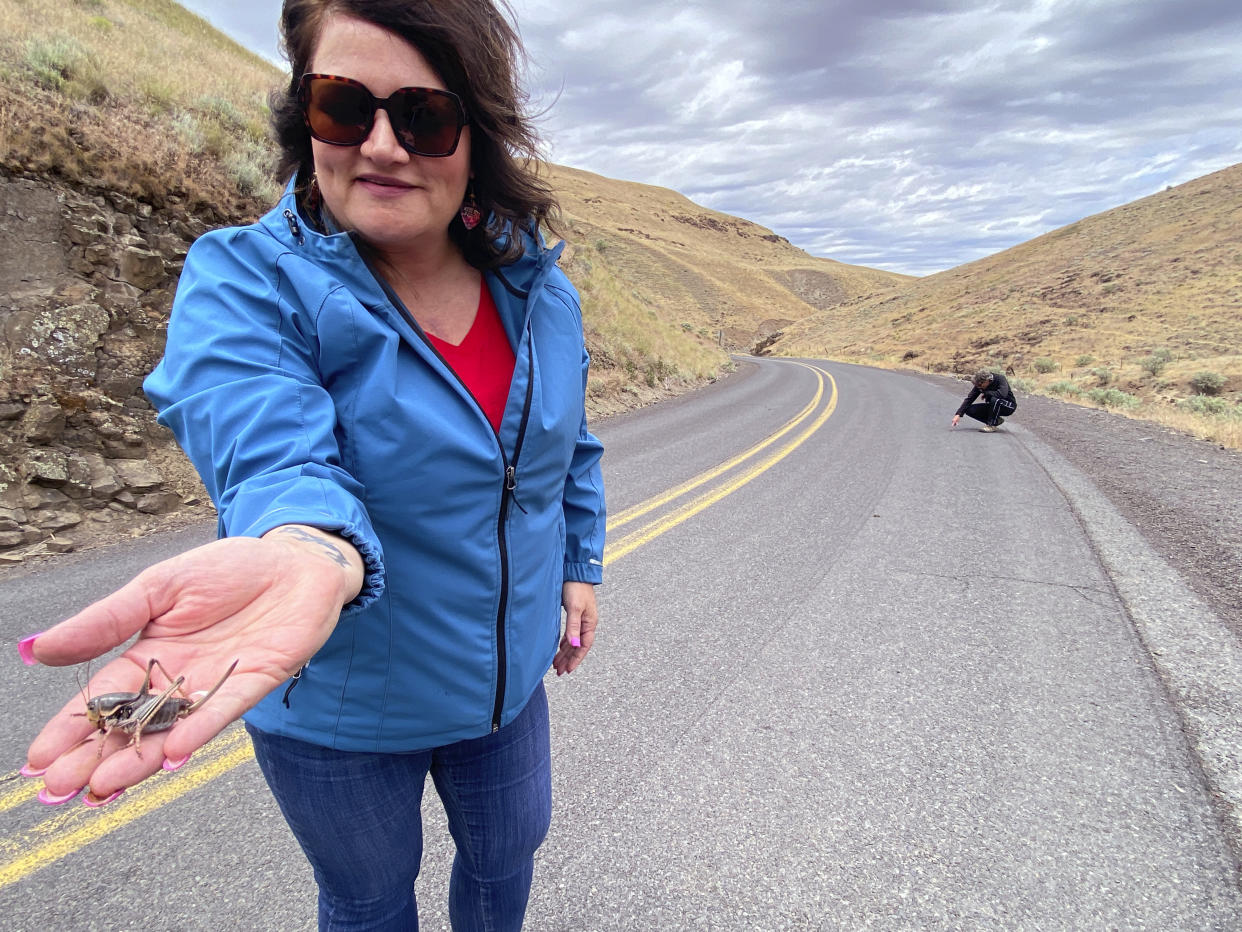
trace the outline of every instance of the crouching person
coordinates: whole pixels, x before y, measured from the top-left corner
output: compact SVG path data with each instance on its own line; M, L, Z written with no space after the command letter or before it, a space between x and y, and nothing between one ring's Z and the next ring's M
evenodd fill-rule
M951 426L956 427L961 417L965 415L983 423L982 431L993 432L1010 416L1016 411L1016 399L1007 380L1003 375L987 370L981 370L972 378L972 387L953 417Z

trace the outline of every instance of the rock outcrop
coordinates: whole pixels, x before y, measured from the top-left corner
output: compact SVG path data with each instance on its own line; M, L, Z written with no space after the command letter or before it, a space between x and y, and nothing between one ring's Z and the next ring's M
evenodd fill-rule
M141 388L142 377L160 359L173 290L188 246L208 225L171 197L158 209L118 193L93 194L48 179L0 174L0 559L11 563L33 553L64 552L84 542L141 533L177 511L195 516L211 514L204 492L167 431L159 426Z

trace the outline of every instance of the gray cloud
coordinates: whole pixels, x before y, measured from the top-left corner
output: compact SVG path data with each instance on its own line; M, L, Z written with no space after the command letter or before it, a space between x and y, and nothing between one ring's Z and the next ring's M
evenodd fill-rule
M671 186L710 206L766 224L815 254L921 274L979 258L1080 218L1242 160L1236 132L1242 110L1235 98L1242 42L1227 26L1240 16L1219 3L1145 2L854 2L782 4L765 8L751 3L683 3L670 15L663 3L628 2L623 20L612 4L585 4L568 17L552 0L528 0L519 7L534 25L544 88L557 67L565 88L547 124L556 159L605 174Z
M1210 0L792 0L763 4L748 0L512 0L533 63L528 83L553 160L610 176L671 187L707 206L758 221L816 255L923 275L987 255L1076 220L1242 160L1238 129L1242 122L1242 4ZM278 0L214 0L205 15L257 50L272 49Z

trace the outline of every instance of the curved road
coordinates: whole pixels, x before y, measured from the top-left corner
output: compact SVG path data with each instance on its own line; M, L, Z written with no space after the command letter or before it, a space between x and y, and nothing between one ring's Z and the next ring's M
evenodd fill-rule
M1237 833L1238 646L1074 470L1014 421L1000 433L946 429L958 393L916 376L813 361L744 360L738 373L707 390L600 424L611 510L602 632L588 665L569 678L550 678L557 806L553 829L540 857L527 927L532 930L1043 929L1226 929L1242 927L1242 893L1230 838ZM38 780L0 783L0 910L6 929L313 929L312 878L267 794L244 740L229 732L182 769L99 810L44 808L32 800ZM9 642L55 621L166 553L211 538L212 528L197 528L0 582ZM18 766L36 720L74 688L68 670L22 669L13 657L0 689L15 724L0 739L6 769ZM446 929L447 831L429 790L427 854L418 887L426 929Z

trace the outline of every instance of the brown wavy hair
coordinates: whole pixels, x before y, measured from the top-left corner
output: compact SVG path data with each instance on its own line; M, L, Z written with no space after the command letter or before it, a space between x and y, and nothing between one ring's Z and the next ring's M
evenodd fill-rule
M297 177L299 196L304 197L314 170L310 137L298 101L298 87L317 45L324 20L332 14L346 14L384 28L415 46L452 92L461 97L471 121L471 164L474 194L488 222L468 231L457 216L449 226L449 235L472 265L486 269L509 263L522 256L525 246L520 231L535 233L541 225L553 230L559 207L552 189L538 174L540 151L537 137L524 109L529 98L517 79L526 54L513 24L513 12L504 0L285 0L281 16L282 49L292 68L289 86L271 95L272 124L280 151L278 168L281 178Z

